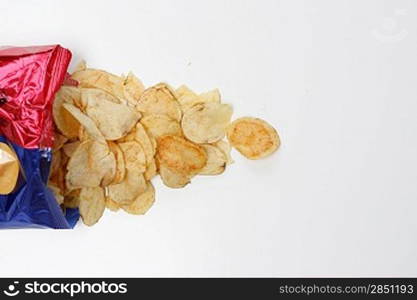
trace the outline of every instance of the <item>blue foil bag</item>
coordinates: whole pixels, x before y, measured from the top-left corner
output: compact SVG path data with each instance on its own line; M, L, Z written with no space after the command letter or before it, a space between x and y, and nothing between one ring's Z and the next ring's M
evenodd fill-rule
M78 209L71 209L67 208L64 215L63 211L57 202L51 190L46 186L49 174L52 156L52 151L49 149L26 149L9 143L5 138L0 136L0 142L11 145L19 159L21 170L16 188L11 194L5 195L0 195L0 228L43 228L66 229L73 228L78 220L79 216Z

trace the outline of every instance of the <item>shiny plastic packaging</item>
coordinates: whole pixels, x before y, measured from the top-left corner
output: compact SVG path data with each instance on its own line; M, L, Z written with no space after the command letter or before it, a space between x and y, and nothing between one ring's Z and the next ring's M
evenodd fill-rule
M50 169L54 131L52 115L52 102L57 91L64 82L71 57L70 51L58 45L49 46L21 47L0 47L0 216L0 228L50 228L63 229L72 228L80 217L77 209L66 209L65 214L57 202L51 190L46 187Z

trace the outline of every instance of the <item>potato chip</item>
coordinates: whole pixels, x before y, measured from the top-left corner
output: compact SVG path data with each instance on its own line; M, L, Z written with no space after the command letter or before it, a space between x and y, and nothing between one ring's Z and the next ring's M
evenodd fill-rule
M62 192L58 186L53 183L48 183L48 187L54 195L57 202L60 205L64 203L64 197Z
M74 73L79 71L83 71L87 69L87 64L85 60L81 60L76 66L73 72Z
M94 121L99 130L103 135L106 140L116 140L126 135L135 125L141 116L135 109L123 104L118 104L104 98L95 98L96 91L92 90L88 90L84 89L82 94L87 100L86 114ZM94 91L91 93L88 91Z
M126 175L124 179L121 183L108 186L108 197L112 200L119 204L128 204L132 202L137 196L145 191L146 187L146 181L142 173L136 170L132 169L126 169Z
M136 141L136 127L134 127L128 134L121 138L115 141L115 142L120 143L127 142Z
M101 187L91 187L89 188L82 188L79 197L80 201L79 205L79 209L81 217L85 225L90 226L96 224L103 214L105 209L105 200L104 189Z
M200 94L199 97L203 103L213 102L214 103L219 103L221 102L221 98L220 91L217 89L216 89Z
M6 144L0 142L0 195L3 195L11 193L15 187L18 179L19 173L19 161L16 154L13 149Z
M156 152L156 143L154 139L149 136L142 124L138 123L136 126L135 135L135 139L142 147L144 151L146 160L146 170L144 174L145 179L148 180L152 179L157 174L157 170L155 161L154 157Z
M122 182L125 177L126 170L124 156L123 152L120 148L117 143L112 142L108 142L110 150L114 154L116 161L116 173L114 177L112 182L109 184L117 184Z
M87 140L87 136L82 136L82 134L88 133L89 136L93 139L104 144L106 143L105 139L103 135L97 127L93 120L84 114L81 110L74 106L75 105L65 103L63 105L71 114L80 123L85 130L85 133L83 129L78 129L77 133L77 137L79 135L81 141Z
M144 174L145 179L148 181L155 177L157 174L157 168L156 163L154 158L150 163L147 164L145 173Z
M207 159L207 155L204 149L200 146L177 136L164 136L158 139L157 156L159 165L163 165L178 173L191 176L196 174L206 165Z
M105 101L109 101L117 104L121 104L122 102L120 99L109 93L103 90L95 88L82 88L83 89L80 89L81 93L81 97L82 109L83 111L87 107L89 99L94 97L95 102Z
M81 189L76 189L69 192L64 195L64 201L63 203L65 207L74 209L79 207L80 199L80 195Z
M153 147L154 151L154 153L156 153L157 145L156 138L147 131L147 133L149 137Z
M80 126L79 134L78 136L78 140L81 142L83 142L91 138L90 137L89 135L83 126ZM104 142L105 142L104 138L102 135L101 137L103 141ZM95 126L94 122L93 125ZM101 135L100 131L99 134Z
M63 148L59 151L61 151L61 168L62 166L66 166L66 165L68 162L70 157L66 155L65 150L64 152Z
M127 213L135 215L143 215L151 208L155 201L155 190L152 184L149 182L145 191L137 197L134 201L127 205L122 205L122 209L126 211Z
M126 164L126 168L129 169L135 168L138 172L142 173L146 171L146 156L142 147L139 143L135 141L133 141L129 142L119 143L119 147L120 147L123 153L124 159Z
M64 194L68 192L65 181L65 176L68 163L70 158L67 156L63 150L61 150L61 161L59 170L57 172L57 181L56 181L61 190Z
M221 140L219 141L214 143L213 145L214 145L222 151L226 156L226 161L227 165L234 163L234 161L231 155L231 148L230 144L226 141L225 140Z
M131 72L129 72L127 76L124 80L124 95L129 104L129 105L136 106L136 105L139 100L145 89L145 88L141 81Z
M78 141L76 141L74 142L68 143L64 145L62 149L66 156L71 157L80 144L82 142Z
M112 200L120 204L127 204L133 201L137 196L145 191L146 187L146 181L143 174L146 170L146 158L143 149L139 143L135 141L121 143L119 144L124 156L126 167L126 174L124 179L121 183L108 186L108 197Z
M106 208L114 212L118 211L120 209L120 205L116 202L111 199L112 198L106 197L106 201L105 202Z
M157 115L153 114L149 115L143 117L140 121L145 128L148 133L156 139L164 135L173 135L182 136L182 130L180 124L175 120L170 118L165 115Z
M173 91L164 83L161 83L156 85L145 90L138 101L136 106L137 110L141 112L145 115L156 114L161 114L166 116L179 122L181 119L182 114L180 106Z
M66 86L62 86L60 90L56 93L55 99L53 103L53 110L52 110L54 121L57 127L62 134L69 139L74 138L78 136L78 132L80 125L76 118L64 107L65 102L67 104L74 105L77 100L77 98L81 98L80 90L75 87Z
M88 69L78 71L73 73L71 77L79 82L79 87L84 88L97 88L105 91L111 94L120 99L124 99L124 81L122 77L100 70L86 68Z
M100 186L104 187L112 183L116 174L116 160L114 154L110 150L108 144L103 144L99 142L93 142L89 148L88 157L88 162L89 166L92 170L96 170L98 174L102 179L100 185Z
M62 154L61 150L59 150L54 152L53 151L52 155L50 171L50 175L52 176L57 173L61 166L61 158Z
M67 191L67 189L65 183L65 168L62 166L66 166L65 165L66 156L61 152L61 164L57 170L52 174L51 173L48 182L48 184L53 184L57 186L61 191L64 195Z
M66 185L70 190L85 187L96 187L101 185L104 186L113 180L116 172L116 162L113 153L109 151L107 144L102 144L102 143L90 140L86 140L79 145L71 157L67 166Z
M197 104L202 103L207 103L211 102L216 103L221 103L221 98L220 93L218 89L215 89L198 95L187 87L188 86L183 85L175 91L177 96L178 102L180 103L181 107L184 112L191 107Z
M192 176L181 173L173 170L168 167L163 165L159 165L159 173L164 184L169 187L172 188L182 188L191 182L191 178Z
M184 135L190 140L196 143L213 143L223 138L225 134L225 130L230 121L233 111L230 105L215 103L200 103L202 104L197 104L185 111L182 121L182 127Z
M144 151L146 159L146 165L150 164L154 160L155 150L151 141L145 129L142 124L138 122L136 125L135 136L135 140L140 143Z
M175 90L175 93L178 99L178 100L183 97L186 96L192 96L197 97L197 94L191 90L188 86L184 85L181 85L180 87Z
M68 140L66 137L60 134L55 132L54 137L54 143L52 148L54 152L55 151L60 150L63 146Z
M223 173L227 164L227 159L225 154L220 149L215 146L208 144L202 144L204 145L200 145L203 147L207 154L207 162L203 169L198 173L201 175L217 175Z
M175 92L176 93L178 102L179 102L182 109L184 111L195 104L200 102L199 96L185 85L181 85Z
M58 185L58 186L64 194L65 195L68 191L67 187L65 183L65 176L67 168L68 162L69 162L69 158L62 149L61 152L61 165L56 175L57 180L56 181Z
M266 122L258 118L244 117L236 120L227 128L227 136L232 146L238 150L241 154L250 159L256 160L268 156L277 150L280 145L280 139L276 130Z

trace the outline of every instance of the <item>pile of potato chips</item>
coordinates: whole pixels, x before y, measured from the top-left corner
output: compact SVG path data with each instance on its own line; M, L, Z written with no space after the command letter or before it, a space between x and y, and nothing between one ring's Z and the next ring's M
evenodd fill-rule
M70 77L77 82L78 86L63 86L56 95L53 108L53 115L57 130L55 140L49 185L62 208L79 208L83 222L90 226L98 221L106 208L115 211L122 209L131 214L145 214L155 201L155 190L151 181L158 173L166 187L181 188L188 184L197 175L217 175L223 173L227 165L233 163L230 152L232 146L248 159L259 159L269 155L279 148L280 140L277 131L267 123L259 119L246 117L238 119L231 123L233 108L228 104L222 103L220 94L217 89L201 94L197 94L184 85L175 90L165 83L160 83L146 89L139 79L130 73L126 76L118 76L99 70L88 68L82 61Z

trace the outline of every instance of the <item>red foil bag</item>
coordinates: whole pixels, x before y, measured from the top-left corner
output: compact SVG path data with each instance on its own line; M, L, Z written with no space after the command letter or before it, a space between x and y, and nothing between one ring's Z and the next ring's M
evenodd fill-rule
M28 149L52 147L53 143L53 126L51 110L53 98L55 94L62 84L65 78L67 68L71 58L71 52L57 45L50 46L20 47L0 47L0 98L7 101L0 106L0 128L5 136L14 143Z

